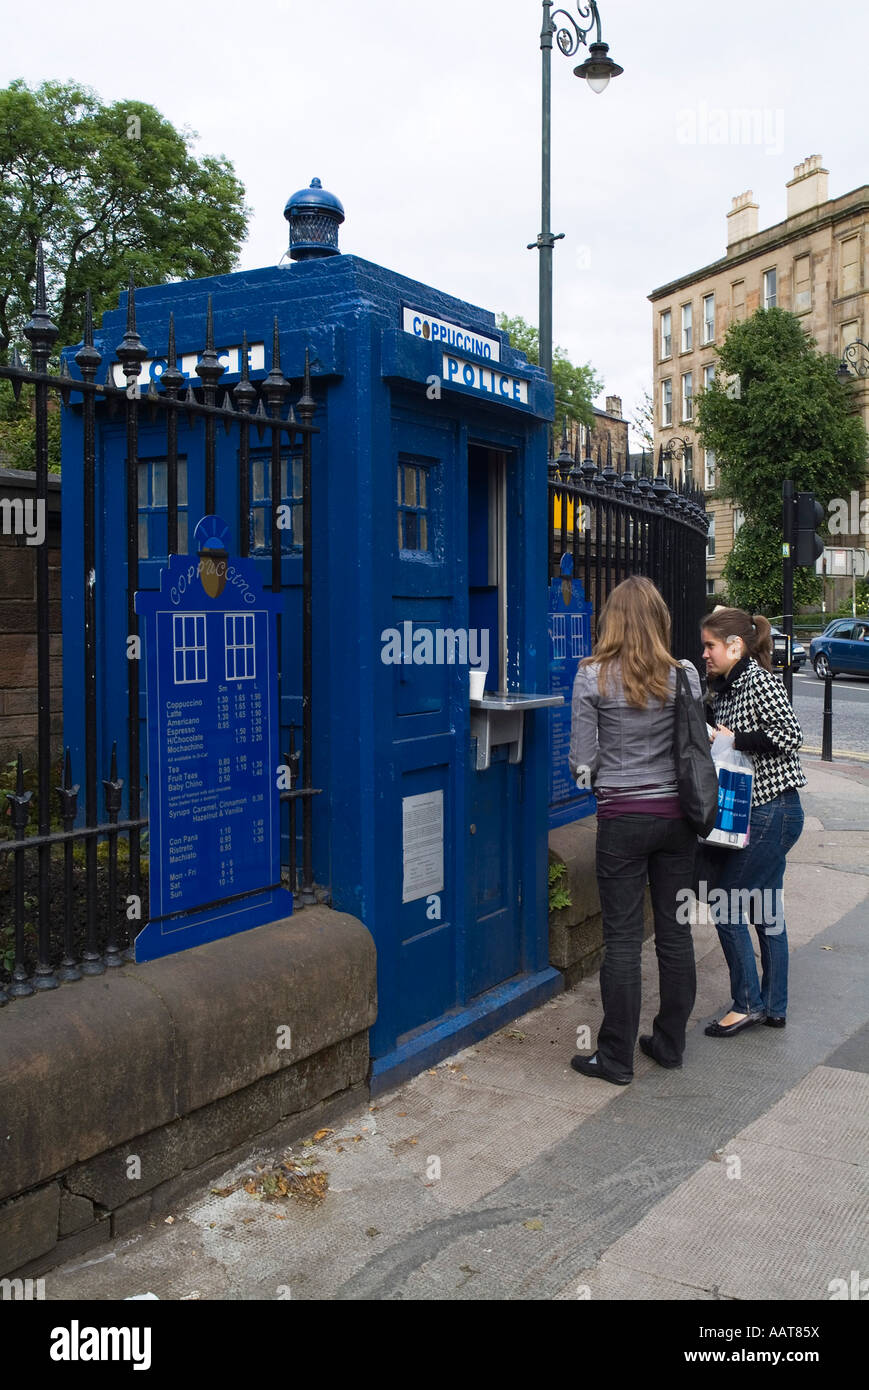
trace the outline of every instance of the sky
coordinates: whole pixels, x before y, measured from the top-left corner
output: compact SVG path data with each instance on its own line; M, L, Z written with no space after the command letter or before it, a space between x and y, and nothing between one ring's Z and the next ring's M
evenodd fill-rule
M244 185L253 211L239 269L277 263L287 246L286 198L316 175L345 205L340 247L486 308L537 321L538 252L525 249L540 231L541 0L261 0L253 7L226 0L183 6L114 6L41 0L39 6L18 6L0 58L0 86L19 76L32 85L48 78L84 81L107 102L133 98L151 103L176 125L197 131L196 153L227 156ZM787 179L807 155L822 154L832 198L869 182L865 72L869 38L869 11L859 3L821 7L809 0L735 0L714 7L691 0L599 0L604 40L624 72L597 96L572 71L587 51L572 59L552 50L552 229L566 234L555 250L554 339L575 362L590 362L605 385L600 396L618 394L630 419L652 378L652 289L723 256L730 199L750 188L759 204L761 230L785 218ZM564 6L577 19L581 0Z

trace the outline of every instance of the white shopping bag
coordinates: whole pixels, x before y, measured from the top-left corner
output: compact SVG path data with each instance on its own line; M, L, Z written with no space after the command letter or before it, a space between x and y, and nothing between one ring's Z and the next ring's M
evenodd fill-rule
M714 828L706 838L706 843L741 849L745 847L749 839L753 781L753 763L749 756L735 749L732 736L717 734L712 745L711 751L718 775L718 811Z

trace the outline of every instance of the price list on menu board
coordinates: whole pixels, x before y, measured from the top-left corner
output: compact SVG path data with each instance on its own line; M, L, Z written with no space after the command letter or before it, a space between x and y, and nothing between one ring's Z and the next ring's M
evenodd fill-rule
M289 914L293 897L280 886L280 820L275 611L280 599L263 590L253 563L224 553L172 558L161 574L161 592L140 592L135 599L145 627L149 786L149 922L136 941L136 959L148 959Z

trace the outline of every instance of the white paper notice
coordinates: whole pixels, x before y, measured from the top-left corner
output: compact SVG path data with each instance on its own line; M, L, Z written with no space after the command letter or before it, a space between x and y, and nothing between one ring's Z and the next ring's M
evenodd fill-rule
M443 790L436 791L402 798L403 862L403 903L408 902L443 890L443 845L444 839Z

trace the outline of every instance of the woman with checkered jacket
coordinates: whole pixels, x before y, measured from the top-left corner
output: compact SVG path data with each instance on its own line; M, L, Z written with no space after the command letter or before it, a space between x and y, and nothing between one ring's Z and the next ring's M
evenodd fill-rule
M735 608L720 608L703 620L702 637L715 732L731 738L735 748L753 758L754 772L749 841L744 849L718 851L721 866L713 915L730 973L732 1000L730 1011L704 1029L708 1036L727 1037L761 1022L774 1027L785 1027L787 1004L788 947L782 899L786 855L802 833L804 819L798 788L807 784L797 752L803 736L784 686L771 669L772 640L769 621ZM748 917L759 938L762 976L759 982Z

